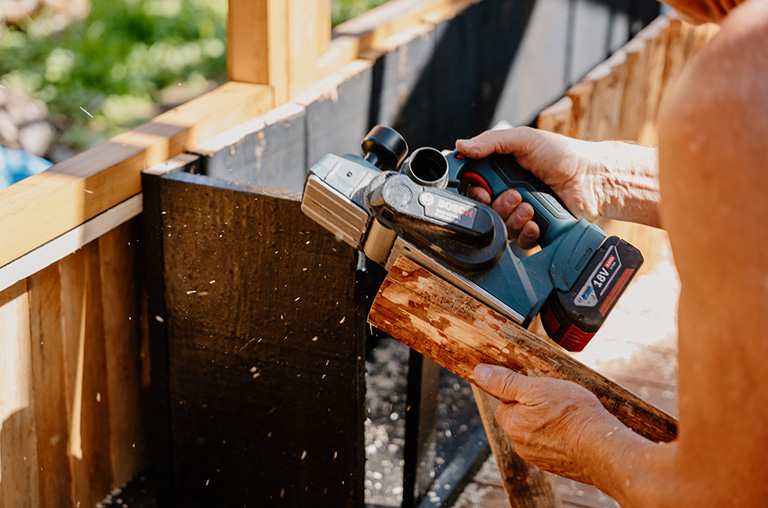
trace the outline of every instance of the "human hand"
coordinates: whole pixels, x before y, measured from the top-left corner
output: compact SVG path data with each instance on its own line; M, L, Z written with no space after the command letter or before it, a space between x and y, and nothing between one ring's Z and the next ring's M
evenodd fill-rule
M593 469L601 466L600 446L609 441L612 434L630 432L614 416L607 412L594 394L573 382L549 378L539 378L522 375L503 367L480 364L474 370L475 380L480 388L501 401L496 412L496 419L514 444L516 454L544 470L578 481L594 483Z
M598 144L579 140L546 131L525 127L518 127L513 129L487 131L469 140L457 140L456 147L459 152L471 158L482 158L494 153L513 154L522 167L530 171L551 188L560 197L571 212L578 218L593 220L599 216L599 196L596 185L601 167L600 160L596 152ZM491 196L481 187L469 187L468 196L491 206L505 221L510 239L516 238L519 245L524 249L532 248L537 242L540 232L538 227L532 220L534 213L532 206L523 202L519 193L514 188L503 192L491 204Z

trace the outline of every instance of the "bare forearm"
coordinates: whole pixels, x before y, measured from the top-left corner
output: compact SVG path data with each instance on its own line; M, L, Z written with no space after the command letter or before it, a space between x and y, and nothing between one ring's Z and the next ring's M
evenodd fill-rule
M590 437L590 445L586 448L591 451L587 465L588 475L592 483L617 501L622 508L681 507L680 499L685 490L679 482L680 478L675 473L674 461L677 443L654 443L635 434L617 421L615 425L596 430Z
M660 203L657 154L654 148L619 142L608 141L597 144L602 155L600 167L595 172L594 177L600 215L606 218L639 223L655 227L661 227L659 208Z

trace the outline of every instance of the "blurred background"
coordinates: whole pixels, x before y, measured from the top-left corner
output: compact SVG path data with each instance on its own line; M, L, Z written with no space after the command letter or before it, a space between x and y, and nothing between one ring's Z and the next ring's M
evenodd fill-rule
M0 0L0 160L5 160L6 172L21 168L27 173L34 173L51 164L46 161L58 162L208 91L226 82L226 30L227 0ZM387 0L332 0L332 21L335 25L383 3Z

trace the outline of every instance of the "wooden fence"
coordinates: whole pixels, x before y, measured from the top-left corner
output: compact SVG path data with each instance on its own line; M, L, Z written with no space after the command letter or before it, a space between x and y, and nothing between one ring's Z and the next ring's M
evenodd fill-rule
M501 0L398 0L338 27L331 39L327 1L293 0L230 0L228 56L231 82L140 127L0 192L0 506L92 506L146 466L146 450L158 446L145 433L150 404L149 328L166 326L167 314L148 311L144 250L141 171L187 151L198 155L200 173L299 191L306 168L326 152L357 152L359 141L372 123L387 123L400 128L414 147L425 144L445 147L502 119L521 125L533 121L537 113L560 97L569 84L624 44L633 24L644 24L648 2L626 2L625 10L585 1L547 0L520 3ZM664 19L655 22L613 59L599 67L538 119L542 127L586 138L620 137L652 143L657 105L665 87L711 31ZM617 106L633 113L615 118Z

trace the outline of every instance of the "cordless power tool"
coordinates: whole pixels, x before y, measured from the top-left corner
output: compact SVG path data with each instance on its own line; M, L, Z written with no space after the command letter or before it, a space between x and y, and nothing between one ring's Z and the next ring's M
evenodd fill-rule
M576 220L555 194L543 182L521 167L512 155L494 155L481 159L466 158L457 152L440 151L430 147L419 148L408 155L407 143L397 131L384 126L375 126L361 143L364 156L327 154L309 170L301 206L303 212L352 247L363 250L367 257L389 269L400 254L407 257L525 327L540 311L544 329L553 340L569 351L581 351L597 331L643 262L641 251L617 237L608 238L600 228L584 220ZM505 223L493 209L464 195L470 185L482 186L495 198L506 189L514 187L534 210L533 221L540 227L540 250L531 256L509 246Z

